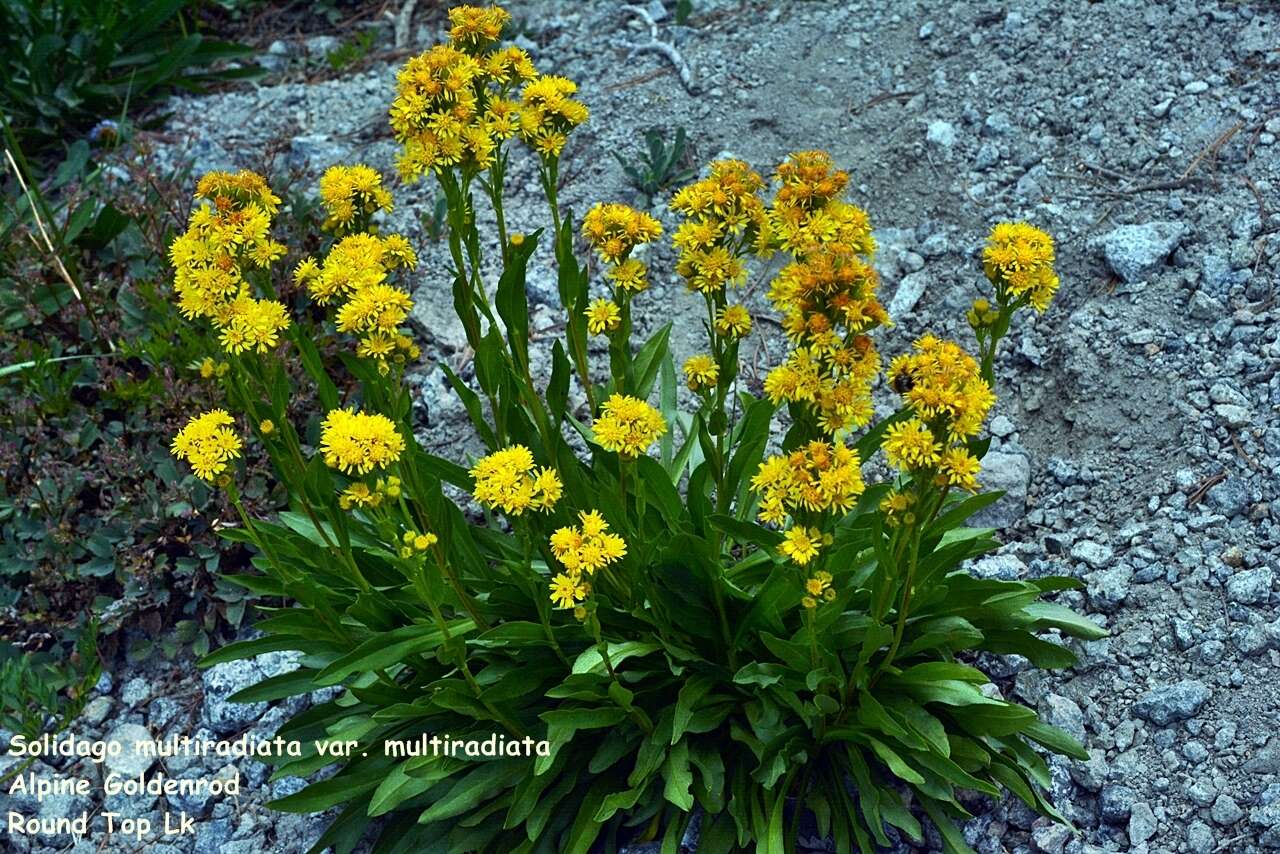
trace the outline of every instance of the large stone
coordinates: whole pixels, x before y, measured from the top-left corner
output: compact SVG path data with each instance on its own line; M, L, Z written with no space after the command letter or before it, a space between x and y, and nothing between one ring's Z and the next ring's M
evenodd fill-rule
M1233 602L1246 605L1255 604L1266 604L1269 599L1274 577L1272 570L1266 566L1260 568L1234 573L1228 581L1226 586L1228 598Z
M1108 566L1114 553L1111 548L1103 544L1090 540L1080 540L1071 547L1071 555L1074 559L1082 561L1094 569L1102 569Z
M1112 613L1120 607L1129 594L1134 571L1128 564L1120 564L1111 568L1090 573L1087 577L1087 592L1091 606L1097 610L1106 613Z
M1127 283L1142 281L1152 274L1171 254L1186 232L1186 226L1180 222L1166 221L1154 221L1149 223L1119 226L1096 240L1109 267L1123 281Z
M983 459L979 480L987 490L999 490L1006 493L998 501L975 514L967 523L976 527L1004 528L1014 524L1022 518L1026 508L1027 489L1031 474L1029 461L1024 455L1000 452L990 452Z
M1157 828L1157 820L1151 807L1144 801L1138 801L1133 806L1128 825L1128 834L1131 845L1135 845L1145 842L1155 835Z
M1131 709L1134 715L1158 726L1164 726L1190 718L1198 712L1210 698L1212 694L1211 689L1204 683L1197 680L1185 680L1174 684L1162 686L1146 693L1135 702Z
M1065 696L1058 694L1050 694L1044 698L1040 705L1040 717L1047 723L1065 731L1078 741L1083 743L1086 737L1084 717L1082 711L1076 702Z
M232 694L256 684L264 679L263 671L251 660L239 660L215 665L201 675L204 690L203 719L210 729L223 736L239 732L251 725L264 714L268 707L267 702L238 703L227 700Z
M135 778L149 769L155 761L155 754L147 755L147 751L138 749L141 744L152 741L152 736L148 729L140 725L127 723L116 727L107 734L105 739L108 743L118 742L121 748L119 755L106 757L105 764L108 769L126 778Z
M891 317L897 319L903 317L911 312L925 291L928 277L926 273L922 271L908 274L901 279L887 309Z

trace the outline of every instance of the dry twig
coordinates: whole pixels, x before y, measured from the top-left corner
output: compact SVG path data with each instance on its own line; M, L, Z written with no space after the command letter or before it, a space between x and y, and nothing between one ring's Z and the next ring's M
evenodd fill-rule
M697 90L690 67L679 51L671 43L658 40L658 26L646 9L632 5L623 5L623 10L637 16L648 25L650 32L649 42L633 43L623 41L622 45L630 49L629 58L639 53L648 52L658 53L667 58L675 69L682 84L688 93L697 95Z

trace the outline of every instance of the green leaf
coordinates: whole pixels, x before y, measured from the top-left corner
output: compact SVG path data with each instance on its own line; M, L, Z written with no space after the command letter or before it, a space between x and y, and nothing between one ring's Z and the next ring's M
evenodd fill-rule
M254 685L231 694L228 698L229 702L242 703L251 703L263 701L272 701L308 693L317 689L320 685L315 679L317 671L311 668L301 667L297 669L268 678Z
M527 768L521 763L512 763L489 760L459 779L445 796L436 801L419 815L418 824L425 824L462 815L492 797L498 792L513 785L527 774Z
M687 740L683 740L674 743L663 764L662 775L665 781L664 796L667 801L686 812L693 808L693 799L690 789L693 782L693 776L689 761L689 752Z
M926 781L915 769L908 765L902 757L885 744L874 737L866 736L866 741L875 753L885 764L894 775L900 779L910 783L922 784Z
M1055 752L1082 761L1088 761L1090 756L1086 749L1070 735L1061 729L1043 722L1038 721L1029 725L1022 730L1022 734Z
M1033 629L1056 628L1065 633L1082 639L1093 640L1105 637L1108 633L1092 621L1061 605L1045 602L1036 602L1023 607L1023 612L1033 620Z
M332 662L317 675L316 683L323 686L337 685L352 674L370 672L394 665L413 655L433 650L445 640L438 626L425 623L409 625L373 636L362 643L349 653ZM464 636L475 628L474 620L457 620L449 625L450 633L456 637Z
M713 679L704 675L695 675L686 681L680 688L672 720L672 730L671 743L675 744L684 734L695 709L700 701L715 684Z
M636 379L637 398L646 399L651 392L662 362L666 357L672 325L670 321L652 335L636 353L633 362Z
M619 643L609 643L607 647L610 663L616 671L621 663L630 657L647 655L661 649L661 645L650 642L628 641ZM605 673L604 659L598 647L592 646L582 652L575 661L572 668L572 674Z

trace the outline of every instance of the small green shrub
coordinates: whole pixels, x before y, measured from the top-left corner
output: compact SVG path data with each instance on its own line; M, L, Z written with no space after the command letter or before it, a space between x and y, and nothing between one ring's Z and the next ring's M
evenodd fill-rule
M208 38L197 32L192 0L6 0L0 7L0 78L6 82L0 93L0 107L28 150L42 149L65 138L67 131L83 130L99 120L120 117L128 109L137 109L174 88L194 89L215 81L248 77L257 73L256 67L222 68L219 64L245 58L251 51L243 46Z
M539 74L524 52L497 44L509 16L498 7L452 9L450 41L406 62L390 113L403 177L435 180L445 196L451 268L441 271L474 358L461 375L441 364L487 452L466 464L426 452L415 437L405 372L418 350L402 329L414 302L405 285L418 260L406 237L371 229L372 215L393 202L369 166L334 165L319 181L332 238L283 276L272 270L288 250L272 235L282 202L260 174L205 174L188 227L173 243L174 297L195 332L223 351L222 401L179 430L172 451L234 504L242 523L221 533L256 553L240 585L287 602L256 625L262 635L211 652L203 666L285 649L302 652L301 667L232 696L247 703L342 688L278 730L299 752L272 758L275 777L336 772L273 804L287 812L342 811L313 850L351 851L372 831L381 851L584 853L652 839L674 853L696 810L703 812L699 852L793 851L800 818L809 812L840 853L889 845L890 827L919 842L931 820L949 852L970 851L953 822L970 817L958 791L1012 795L1056 820L1045 752L1087 758L1082 745L1001 693L978 665L981 653L1022 655L1039 668L1072 664L1065 637L1099 638L1099 627L1042 596L1080 585L1067 577L1008 582L972 576L964 563L998 546L991 531L965 522L999 497L979 484L998 348L1017 314L1047 309L1057 287L1052 238L1025 222L995 225L982 258L990 293L969 310L970 347L925 333L885 368L873 334L891 321L878 297L870 217L844 198L851 177L823 151L796 151L777 166L770 184L742 160L722 160L673 196L675 271L699 304L707 348L677 368L669 350L670 322L644 341L633 341L633 311L673 312L649 293L649 268L636 247L657 242L664 229L654 216L619 203L595 204L578 223L602 270L575 253L576 224L555 195L566 139L589 115L571 80ZM739 372L739 348L753 317L736 295L752 257L784 256L767 294L792 349L758 387ZM534 378L526 271L540 242L553 246L565 331L551 344L549 376ZM507 231L503 185L517 138L537 164L550 223L528 234ZM269 517L246 505L244 469L266 456L288 491L289 510ZM479 192L492 204L496 233L483 236L474 211ZM882 376L897 406L879 421L871 396ZM590 336L605 338L607 357L593 361ZM337 346L340 366L320 357Z
M687 141L684 127L676 128L673 142L668 146L661 132L655 129L647 130L644 135L646 150L630 161L615 152L614 157L622 167L631 185L641 192L650 200L668 188L687 181L696 173L685 167Z

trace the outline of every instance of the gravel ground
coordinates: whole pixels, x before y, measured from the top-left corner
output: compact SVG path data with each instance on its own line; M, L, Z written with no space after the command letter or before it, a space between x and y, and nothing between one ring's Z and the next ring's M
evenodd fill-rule
M1110 638L1080 646L1080 666L1049 676L1014 658L986 662L1004 688L1089 745L1091 762L1054 764L1054 795L1080 834L1040 821L1016 803L987 804L965 832L979 852L1246 852L1280 849L1280 595L1280 393L1277 286L1280 257L1280 9L1274 2L928 3L695 1L690 26L676 27L658 3L648 5L658 33L688 64L684 82L664 53L634 50L652 36L640 16L607 2L513 2L523 45L544 70L575 78L594 115L572 139L563 201L577 210L604 198L643 204L608 151L636 152L645 128L687 128L697 164L730 153L767 171L793 149L826 148L853 174L853 200L869 209L882 247L877 259L898 326L881 340L891 353L925 330L966 335L961 317L980 278L978 251L992 221L1025 217L1057 236L1063 289L1045 317L1016 327L1001 361L987 482L1009 493L987 516L1009 544L974 568L1004 577L1076 575L1088 586L1061 599L1109 628ZM333 161L360 159L389 171L395 149L386 123L395 59L325 82L301 82L334 40L274 43L266 56L276 73L259 86L175 101L160 144L170 161L193 158L196 169L275 166L313 175ZM227 687L291 665L277 658L194 676L190 670L142 694L146 682L120 674L77 731L102 732L125 723L165 731L267 732L284 712L228 709ZM428 243L418 218L432 208L430 187L402 188L392 222L422 248L415 320L428 360L466 366L465 344L449 304L444 245ZM268 813L259 805L286 780L207 807L200 833L170 851L302 851L324 822ZM665 246L652 256L657 281L636 309L651 328L674 317L678 355L699 346L698 306L671 280ZM456 456L466 419L436 369L416 372L424 441ZM532 163L520 156L510 180L512 228L536 229L545 215ZM548 261L531 272L530 293L546 350L560 313ZM783 352L775 327L762 322L746 355L759 375ZM441 11L420 11L410 50L439 39ZM749 286L748 305L764 314L764 269ZM376 24L380 46L390 47L391 24ZM80 842L76 851L133 849Z

